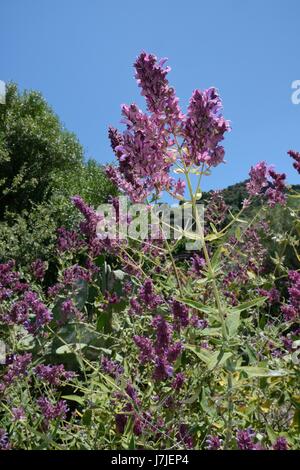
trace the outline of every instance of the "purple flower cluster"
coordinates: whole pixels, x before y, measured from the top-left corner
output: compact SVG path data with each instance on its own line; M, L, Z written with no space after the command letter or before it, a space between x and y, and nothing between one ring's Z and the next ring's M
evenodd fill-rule
M152 340L149 338L141 336L135 335L133 338L136 345L139 349L140 350L139 359L141 363L141 364L145 364L151 362L155 359L155 353Z
M7 432L2 428L0 428L0 450L9 450L11 449L11 445L10 445Z
M90 207L86 204L80 196L75 196L71 198L71 199L76 208L81 212L85 220L80 223L80 228L83 234L89 239L96 238L96 233L97 225L102 219L102 217Z
M64 284L60 283L55 283L55 284L51 286L47 289L47 293L48 297L53 298L55 298L64 288Z
M238 300L237 296L235 292L231 290L223 290L223 293L227 300L230 305L234 306L238 305Z
M172 304L172 312L174 317L174 321L175 329L180 330L181 327L187 327L189 324L189 310L187 306L175 300Z
M282 174L276 173L273 169L269 169L269 174L272 179L271 185L270 186L267 190L265 194L268 200L268 204L272 207L273 207L277 204L284 205L286 202L286 196L284 193L286 187L285 182L286 176L283 172Z
M164 189L171 189L174 182L169 175L169 170L172 163L168 157L168 138L166 132L163 132L155 116L148 116L141 111L134 103L129 106L123 104L122 111L123 118L122 122L126 124L127 128L122 137L122 142L115 149L115 153L119 163L119 168L112 167L108 167L107 173L114 183L130 197L133 202L138 202L142 201L153 191L159 193Z
M236 439L238 447L241 450L254 450L255 446L254 441L255 433L250 429L246 429L244 430L239 430L237 433Z
M41 260L42 259L38 259L31 263L31 268L34 276L37 280L42 281L44 278L46 270L46 263Z
M184 444L185 448L189 449L193 449L194 445L194 440L186 424L180 424L178 433L177 434L177 439L180 443Z
M61 311L62 317L59 323L65 323L70 319L74 319L81 320L82 318L82 314L77 308L74 304L73 300L71 299L67 299L61 303Z
M289 296L289 303L280 307L286 321L294 321L300 317L300 272L296 271L290 271L289 273L290 287L288 288Z
M293 167L294 165L294 167L300 175L300 153L292 150L291 149L288 153L290 157L294 159Z
M131 298L130 301L130 306L129 313L130 315L134 315L137 314L137 315L141 314L143 309L142 308L141 304L139 302L136 298Z
M282 450L280 451L288 450L288 445L287 441L285 437L280 436L279 438L278 436L273 446L273 450Z
M36 293L31 291L27 291L24 296L24 301L30 309L34 316L34 320L28 324L27 328L32 334L37 334L38 330L49 323L52 319L52 312L47 308L43 302L41 302Z
M177 373L171 385L173 389L178 391L183 387L185 380L185 375L182 373Z
M107 357L103 356L101 360L101 367L104 372L114 378L118 378L119 376L123 374L124 370L120 363L116 362L118 361L109 360Z
M15 271L15 260L10 260L6 263L0 263L0 301L9 299L15 294L19 294L27 290L29 286L26 282L22 282L20 279L20 273Z
M173 375L173 368L169 361L167 356L165 355L160 355L162 356L157 356L155 360L155 367L153 375L153 378L157 381L161 381L165 380Z
M261 161L254 166L252 166L249 173L250 179L248 183L247 184L247 189L249 194L253 196L260 194L263 188L267 187L268 185L267 176L268 178L268 167L265 161Z
M148 307L151 309L157 308L156 307L163 302L159 295L155 295L153 283L151 279L146 279L144 283L144 284L139 291L139 297L142 302Z
M259 289L258 291L259 295L267 297L268 301L271 305L279 303L280 299L280 292L274 287L269 290L263 289Z
M36 293L29 290L29 286L27 283L20 281L20 273L14 271L15 263L14 261L9 261L8 263L0 264L0 299L3 300L13 299L15 294L18 298L9 305L11 306L5 306L1 313L2 314L1 321L2 321L8 324L21 324L30 332L36 334L39 329L51 321L52 317L51 313L40 299ZM44 275L44 264L38 259L35 265L34 265L37 271L36 276L41 280Z
M108 129L112 148L118 160L118 167L108 166L107 173L110 179L135 202L140 202L154 192L156 196L163 190L182 195L185 189L185 183L179 180L176 182L169 174L172 164L176 161L178 154L178 138L182 143L180 151L186 165L196 165L203 164L209 167L216 166L224 160L224 148L219 145L223 138L225 132L229 130L229 123L221 115L222 104L217 92L214 88L203 91L195 90L189 104L187 115L182 115L174 89L170 86L166 76L170 69L164 66L166 59L159 60L153 55L142 52L134 64L136 72L135 76L145 98L149 114L144 113L134 104L122 106L123 123L127 126L123 135L113 128Z
M214 87L203 91L197 90L194 91L190 100L187 115L184 124L184 134L186 145L186 152L184 157L187 164L192 164L199 165L203 163L210 167L214 167L224 161L224 156L225 152L223 147L219 145L224 137L224 133L230 129L229 122L222 117L221 113L222 107L222 103L217 91Z
M203 319L199 318L197 314L192 314L191 318L190 319L190 323L193 327L198 328L202 330L208 327L208 321L205 319Z
M82 267L77 264L74 265L66 269L63 274L64 276L64 282L65 284L70 285L74 284L75 282L79 280L83 280L89 282L91 281L91 276L90 272L86 269Z
M56 387L60 386L62 381L66 381L70 380L74 378L76 374L74 372L65 370L64 365L50 365L38 364L34 369L35 373L38 378L52 386Z
M57 248L59 252L76 251L81 248L84 244L83 240L80 239L78 234L76 231L72 230L68 230L64 227L60 227L57 231L58 236L57 241Z
M31 353L26 353L22 355L16 355L12 356L11 361L9 365L7 370L2 379L3 380L0 386L0 391L4 391L6 387L10 385L21 376L27 375L28 371L28 367L31 362L32 358Z
M13 416L13 420L16 421L25 421L26 419L26 415L25 411L23 407L13 407L11 411L12 411Z
M134 336L135 343L140 350L139 360L143 364L150 363L154 363L155 365L153 376L155 380L160 381L165 380L173 375L173 368L172 363L174 363L183 350L183 346L181 342L172 342L173 328L162 316L158 315L153 319L152 324L156 334L156 338L154 342L149 338L142 336Z
M162 59L158 62L156 56L142 52L136 61L134 65L136 72L135 77L139 86L142 90L141 94L145 97L147 103L147 107L150 112L155 114L160 121L166 122L172 131L175 131L183 117L178 104L178 98L176 97L175 90L170 86L166 76L171 69L170 67L162 68L167 60L166 58Z
M286 175L282 174L276 173L273 168L267 165L263 160L254 166L252 166L249 174L250 176L250 180L247 184L247 190L251 196L255 196L261 194L264 189L266 189L264 193L268 201L268 204L272 207L277 204L284 205L286 201L286 195L284 194L285 188L285 183Z
M128 418L126 414L122 413L118 413L115 415L116 431L119 434L123 434Z
M141 314L143 310L143 306L148 309L154 309L164 301L159 295L155 294L154 287L153 283L151 279L146 279L144 283L138 292L138 296L131 298L130 303L130 307L129 314Z
M158 355L162 354L168 349L171 342L171 339L173 331L172 327L162 316L158 315L153 319L152 323L152 327L154 328L156 332L155 351Z
M242 266L237 265L234 270L229 270L224 277L224 286L229 286L234 283L237 282L244 284L248 281L248 277L245 271Z
M217 227L221 225L225 220L228 213L229 207L226 203L223 195L222 191L213 191L211 195L207 205L205 209L205 222L212 223Z
M246 284L249 279L249 271L259 274L264 271L267 251L261 239L260 233L268 234L268 225L262 222L260 222L246 229L241 239L237 240L234 236L230 237L228 247L228 255L223 283L225 287L242 284ZM230 293L226 291L226 296L230 297ZM234 296L232 297L233 302L236 300Z
M15 261L11 260L6 263L4 263L0 264L0 278L1 286L6 286L12 284L18 280L19 280L19 274L14 271L13 270L15 266Z
M4 318L7 324L25 324L28 322L29 314L29 307L27 302L23 300L18 300L13 303L9 312Z
M59 418L59 419L63 419L65 418L68 411L68 407L65 400L60 400L55 404L51 403L51 402L47 397L43 396L40 396L42 397L38 398L37 403L41 411L44 418L46 424L47 424L52 420Z
M220 449L222 445L222 441L218 436L210 435L209 435L206 440L207 449L210 450L218 450Z

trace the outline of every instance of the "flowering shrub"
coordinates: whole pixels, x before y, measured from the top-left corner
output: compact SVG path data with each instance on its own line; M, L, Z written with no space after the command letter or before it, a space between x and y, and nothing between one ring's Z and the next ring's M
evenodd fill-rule
M201 195L201 180L225 160L221 143L230 126L223 116L220 98L216 89L195 90L185 115L180 109L178 99L167 78L170 69L153 55L142 53L135 62L136 78L147 105L147 112L143 112L134 104L122 106L123 123L126 127L123 133L111 127L108 132L118 165L107 167L107 174L133 202L157 203L162 191L166 191L193 211L192 227L184 231L184 236L198 242L197 250L178 252L179 241L166 239L160 225L160 238L146 240L100 237L98 229L104 218L77 195L71 200L82 216L80 224L71 229L59 228L55 255L60 260L56 281L50 285L45 281L48 265L40 259L35 260L26 269L13 260L0 264L0 308L1 338L6 345L6 362L1 366L0 449L199 449L282 450L299 448L300 404L299 382L300 332L299 209L292 203L300 197L286 186L285 176L262 162L251 168L247 187L248 195L238 213L232 213L219 192L214 194L206 205L204 228L201 223L198 206ZM270 206L274 212L280 205L292 220L288 233L274 233L270 221ZM126 225L130 218L121 218L118 200L112 199L119 225ZM300 154L290 151L297 171ZM259 198L254 217L249 217L252 205ZM198 181L194 189L190 175L197 175ZM293 257L293 266L288 265L288 251ZM266 240L273 244L272 253L266 247Z

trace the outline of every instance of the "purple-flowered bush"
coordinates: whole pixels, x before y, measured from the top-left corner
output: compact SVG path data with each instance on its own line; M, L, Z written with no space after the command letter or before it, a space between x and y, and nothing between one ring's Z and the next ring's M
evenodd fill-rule
M123 228L137 222L142 206L134 213L134 203L145 203L144 218L146 228L154 228L148 217L166 194L192 212L191 224L181 229L181 239L166 238L161 221L146 241L133 236L112 238L105 234L105 215L76 195L71 198L81 220L65 224L57 231L57 242L51 260L38 258L26 266L18 260L2 260L0 264L0 338L5 346L5 357L0 366L0 449L113 449L282 450L299 449L299 409L300 317L299 194L287 185L285 176L263 160L252 166L239 207L233 207L222 191L215 191L205 198L202 191L203 180L225 161L224 139L231 126L224 116L219 92L214 88L193 91L189 103L182 107L168 78L170 69L164 60L142 51L134 63L135 77L146 106L144 111L135 104L121 105L123 132L111 126L108 133L116 163L107 167L106 172L123 196L128 196L132 212L122 213L122 199L111 198L117 226ZM295 168L299 173L300 153L289 151ZM203 227L197 209L202 201L205 209ZM187 250L185 242L195 242L192 250Z

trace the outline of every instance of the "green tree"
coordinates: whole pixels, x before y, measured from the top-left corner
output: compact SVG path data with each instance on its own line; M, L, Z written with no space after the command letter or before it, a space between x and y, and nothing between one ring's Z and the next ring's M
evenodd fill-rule
M107 202L110 196L116 196L118 192L116 187L107 177L102 166L98 164L95 160L89 159L86 163L82 163L75 168L67 172L59 170L60 171L53 172L51 186L53 190L54 194L62 196L69 199L72 195L80 195L84 200L87 203L95 208L100 204Z
M16 84L7 84L6 104L0 106L0 215L2 219L6 210L19 212L20 210L30 208L33 203L38 203L44 200L51 190L50 183L53 170L67 171L83 163L83 149L75 135L66 130L39 92L31 91L19 93Z

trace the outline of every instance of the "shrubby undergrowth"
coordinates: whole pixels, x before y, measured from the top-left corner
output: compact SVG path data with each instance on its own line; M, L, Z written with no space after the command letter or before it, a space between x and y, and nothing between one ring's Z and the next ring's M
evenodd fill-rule
M223 118L221 103L217 90L194 91L186 114L182 113L174 90L167 80L168 68L153 55L142 53L135 62L136 78L148 105L146 114L133 104L122 108L124 133L110 127L109 134L118 165L107 167L108 176L134 202L157 204L163 190L193 210L193 226L182 241L165 240L162 226L160 240L115 239L99 237L97 227L104 222L96 211L79 196L74 195L72 202L81 218L59 229L53 250L57 268L49 277L49 265L47 257L20 263L17 257L0 264L0 306L1 338L6 346L6 363L1 366L0 448L5 449L199 449L283 450L299 448L300 405L299 376L300 346L299 194L286 185L285 176L262 162L251 168L246 197L240 210L232 210L220 193L213 193L206 205L204 231L199 218L198 205L201 200L201 182L225 158L221 141L231 125ZM279 209L289 223L278 232L270 216ZM199 242L199 250L184 251L184 240L189 238ZM299 153L290 152L295 168L299 172ZM199 177L195 188L191 182L191 174ZM118 199L112 198L111 202L118 210ZM123 227L129 220L118 219Z

